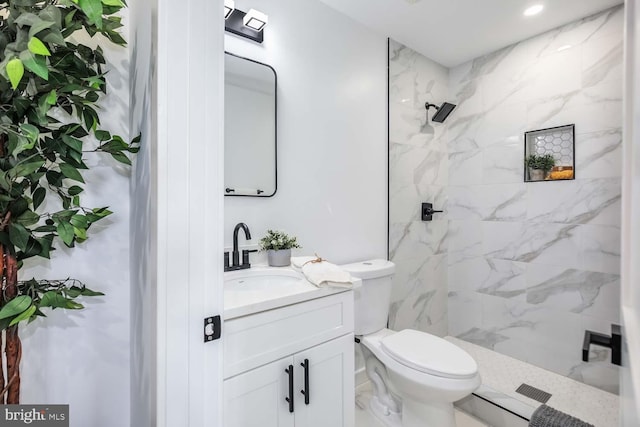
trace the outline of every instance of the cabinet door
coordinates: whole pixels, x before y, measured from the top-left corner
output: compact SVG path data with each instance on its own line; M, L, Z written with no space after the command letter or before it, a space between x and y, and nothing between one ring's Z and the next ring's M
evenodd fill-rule
M289 395L289 378L286 371L293 362L293 357L287 357L228 379L224 381L224 427L294 427L294 414L289 411L289 403L285 400Z
M299 353L294 356L296 395L295 420L296 427L352 427L354 423L354 335L349 334ZM305 390L305 360L308 360L308 388ZM305 403L305 395L303 391L308 393L309 403Z

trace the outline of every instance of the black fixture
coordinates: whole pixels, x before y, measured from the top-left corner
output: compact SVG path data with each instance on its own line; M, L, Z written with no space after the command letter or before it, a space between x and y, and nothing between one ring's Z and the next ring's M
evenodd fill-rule
M591 344L609 348L611 349L611 363L617 365L621 366L622 339L621 334L621 329L620 325L612 324L611 327L611 336L591 331L585 331L582 355L582 361L589 362L589 352Z
M432 118L432 122L443 123L457 105L446 102L444 102L440 107L435 104L428 103L425 103L425 107L427 111L431 108L435 108L436 112Z
M243 18L245 17L246 13L236 8L225 21L225 30L233 34L249 39L258 43L263 43L263 30L258 31L249 27L245 26L243 22Z
M240 263L240 253L238 249L238 234L240 230L243 230L245 235L245 240L251 240L251 235L248 226L244 223L239 223L234 227L233 238L233 250L231 254L231 263L230 260L229 252L224 252L224 271L232 271L251 268L249 260L249 254L253 252L257 252L257 250L242 250L242 263Z
M304 358L304 362L300 364L304 369L304 388L305 389L301 390L301 394L304 395L305 399L305 405L309 405L310 401L310 394L309 389L310 391L309 382L309 360Z
M288 375L288 397L285 397L285 399L288 403L289 407L289 412L292 413L294 412L294 380L293 365L289 365L285 371Z
M433 204L431 203L422 203L421 213L421 217L422 221L432 221L432 215L435 213L441 213L444 211L440 210L434 210L433 208Z

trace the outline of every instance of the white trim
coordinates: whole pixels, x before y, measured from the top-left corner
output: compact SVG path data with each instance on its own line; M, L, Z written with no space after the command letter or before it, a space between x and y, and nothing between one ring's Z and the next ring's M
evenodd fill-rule
M627 0L625 12L625 61L624 66L625 76L623 166L622 199L621 298L623 332L628 353L624 352L623 367L621 371L622 426L638 426L637 415L640 411L640 288L640 266L637 261L640 254L640 225L637 220L640 216L640 85L637 80L640 73L640 6L638 0Z

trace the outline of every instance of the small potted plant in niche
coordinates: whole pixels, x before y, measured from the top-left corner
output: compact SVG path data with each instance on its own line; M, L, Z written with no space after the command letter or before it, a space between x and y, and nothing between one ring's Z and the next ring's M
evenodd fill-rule
M555 160L552 154L538 155L532 154L526 159L526 164L529 169L529 176L531 181L540 181L544 180L555 164Z
M301 247L297 242L297 238L288 236L287 234L281 231L267 230L267 234L260 240L260 249L267 252L268 262L269 266L280 267L290 265L291 259L291 249Z

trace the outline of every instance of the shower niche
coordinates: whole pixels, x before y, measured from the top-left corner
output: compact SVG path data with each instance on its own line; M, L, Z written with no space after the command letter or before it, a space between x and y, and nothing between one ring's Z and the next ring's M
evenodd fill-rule
M524 175L524 182L571 180L575 179L575 124L525 132Z

